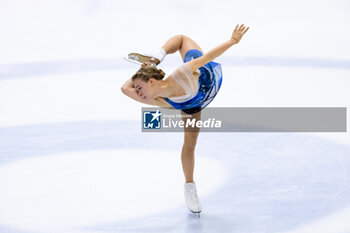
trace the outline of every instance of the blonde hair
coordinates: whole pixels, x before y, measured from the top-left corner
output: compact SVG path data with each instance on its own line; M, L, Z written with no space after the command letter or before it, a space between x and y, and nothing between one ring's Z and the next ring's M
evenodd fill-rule
M150 65L149 66L145 66L139 69L132 77L132 81L133 81L138 78L146 82L148 82L150 78L153 78L157 80L161 80L164 78L165 74L162 70Z

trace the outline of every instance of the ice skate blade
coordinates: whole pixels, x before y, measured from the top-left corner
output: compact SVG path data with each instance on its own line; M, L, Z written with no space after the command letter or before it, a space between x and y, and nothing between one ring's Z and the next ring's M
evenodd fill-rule
M192 213L196 215L200 218L200 215L201 211L199 212L197 212L190 210Z
M125 57L124 55L123 59L127 61L138 65L142 65L142 63L133 59L128 58L130 57Z
M142 65L143 63L138 60L136 60L130 57L131 56L125 57L124 55L123 59L127 61L138 65ZM157 67L156 66L157 64L153 61L150 62L151 66Z
M158 65L160 62L161 61L156 58L151 56L144 55L137 53L129 53L128 56L131 60L132 59L136 60L142 63L146 62L155 63L153 64Z

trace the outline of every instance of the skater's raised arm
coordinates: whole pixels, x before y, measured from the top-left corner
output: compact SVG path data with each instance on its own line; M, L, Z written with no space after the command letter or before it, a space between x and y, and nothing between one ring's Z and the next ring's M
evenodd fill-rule
M194 73L198 68L199 68L212 61L217 57L221 55L228 49L233 45L239 43L239 42L244 34L248 31L249 27L245 28L244 24L240 25L242 26L237 25L232 34L231 38L227 41L211 50L202 56L193 60L189 62L188 63Z

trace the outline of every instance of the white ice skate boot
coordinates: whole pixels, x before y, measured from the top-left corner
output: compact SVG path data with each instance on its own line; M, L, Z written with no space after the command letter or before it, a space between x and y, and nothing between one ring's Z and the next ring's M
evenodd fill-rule
M200 217L200 213L202 210L201 206L197 193L196 186L195 182L193 183L185 183L184 186L184 191L186 204L188 208L191 212L197 214L199 218Z
M133 63L140 64L140 65L145 62L149 62L154 66L158 65L161 61L162 62L166 54L165 50L162 48L158 49L157 49L150 51L152 52L140 53L129 53L127 57L124 57L124 59L128 61Z

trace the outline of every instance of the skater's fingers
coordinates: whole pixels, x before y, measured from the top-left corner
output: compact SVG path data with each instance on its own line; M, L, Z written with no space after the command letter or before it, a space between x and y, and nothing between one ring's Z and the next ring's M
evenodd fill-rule
M142 63L141 67L143 68L147 66L152 65L148 62L143 62L145 63Z
M249 27L247 27L245 31L244 30L243 35L248 31Z

